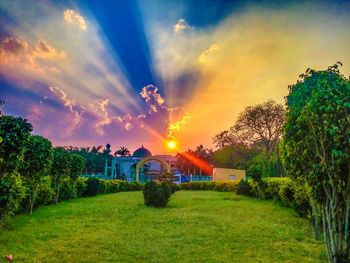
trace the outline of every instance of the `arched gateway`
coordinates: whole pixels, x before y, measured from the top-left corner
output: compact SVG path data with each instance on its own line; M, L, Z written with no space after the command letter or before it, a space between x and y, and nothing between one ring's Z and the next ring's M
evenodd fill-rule
M136 181L139 182L139 174L141 167L145 164L150 161L156 161L162 164L165 169L168 173L171 173L171 169L169 164L163 159L159 157L154 156L150 156L145 158L144 158L139 162L137 163L136 168Z

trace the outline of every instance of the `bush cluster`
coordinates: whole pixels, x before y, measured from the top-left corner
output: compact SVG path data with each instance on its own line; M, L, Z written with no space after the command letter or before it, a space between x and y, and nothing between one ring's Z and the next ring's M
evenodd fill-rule
M100 194L114 193L119 192L132 191L136 191L143 190L143 185L137 182L131 182L120 180L103 180L96 178L91 178L85 179L85 178L80 180L80 188L81 196L94 196Z
M265 199L272 199L278 201L284 206L294 208L300 216L305 217L311 213L311 205L309 199L307 190L305 184L294 181L289 178L267 178L260 181L249 180L233 181L223 181L201 182L192 182L182 183L179 187L183 190L212 190L226 192L236 192L237 194L255 197Z
M213 181L207 182L203 181L205 182L188 182L180 184L179 188L182 190L214 190L222 192L236 192L238 184L238 181Z
M150 181L145 184L143 192L145 205L155 207L166 207L172 194L176 192L179 188L177 185L171 182L164 182Z
M136 191L143 190L143 185L136 182L130 182L118 180L104 180L96 178L88 178L80 177L76 180L72 180L68 178L64 179L61 184L59 201L67 200L82 197L94 196L95 195L113 193L127 191ZM6 219L14 214L23 213L28 211L28 196L26 187L22 183L18 174L14 174L13 176L3 178L0 182L0 225ZM55 203L54 197L55 195L54 189L52 185L52 178L49 176L45 176L39 186L35 200L35 208L41 206Z

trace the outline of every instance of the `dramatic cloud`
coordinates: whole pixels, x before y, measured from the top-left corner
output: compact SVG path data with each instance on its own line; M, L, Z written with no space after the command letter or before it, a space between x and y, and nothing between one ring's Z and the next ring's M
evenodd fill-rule
M65 52L56 50L53 46L49 45L46 41L42 39L33 45L26 40L22 37L6 37L0 40L0 50L1 64L7 64L3 66L10 67L17 67L18 71L19 67L26 67L38 70L45 70L40 65L39 59L65 58L66 56Z
M98 99L100 100L96 100L91 103L90 102L90 106L97 116L99 116L99 121L95 124L94 128L95 127L97 134L102 135L104 135L104 132L103 127L107 125L111 124L112 120L109 116L108 109L107 111L107 107L109 104L109 100L107 99Z
M71 23L77 25L80 29L84 31L87 30L87 24L84 18L79 14L73 10L71 9L66 9L64 12L64 19L69 23Z
M82 111L79 111L74 108L76 105L76 103L74 99L69 98L65 92L59 88L57 87L49 87L49 89L52 93L58 97L58 99L62 101L65 107L67 107L69 110L73 115L73 124L74 126L80 123L81 119Z
M174 26L174 32L177 33L182 31L188 28L189 28L189 26L185 20L183 19L179 19L177 23Z
M142 98L144 98L146 103L150 104L149 105L150 111L149 110L150 113L159 111L158 110L158 108L162 106L164 102L164 100L160 94L158 92L158 88L152 85L148 85L144 87L143 88L140 94Z

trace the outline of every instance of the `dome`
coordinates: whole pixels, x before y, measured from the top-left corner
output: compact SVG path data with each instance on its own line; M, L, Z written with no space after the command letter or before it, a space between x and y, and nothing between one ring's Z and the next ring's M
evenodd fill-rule
M142 158L152 156L152 153L142 145L141 147L134 151L134 154L133 152L132 157L140 157Z

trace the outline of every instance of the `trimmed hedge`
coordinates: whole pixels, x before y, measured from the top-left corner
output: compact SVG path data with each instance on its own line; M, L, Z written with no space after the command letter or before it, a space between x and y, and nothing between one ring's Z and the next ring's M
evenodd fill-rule
M180 188L183 190L212 190L224 192L235 192L238 194L264 199L272 199L280 202L283 206L295 209L301 217L305 217L311 214L311 206L306 186L302 183L294 181L289 178L267 178L258 183L252 180L230 181L195 182L189 182L180 184Z
M130 182L119 180L104 180L96 178L88 178L80 177L75 180L67 177L63 179L60 188L60 196L59 201L67 200L82 197L92 196L96 195L129 191L138 191L143 190L144 185L136 182ZM5 177L0 179L0 225L4 222L6 218L14 214L20 214L28 211L28 196L26 187L22 183L20 176L17 173L12 176ZM52 182L52 178L49 176L44 176L39 186L35 200L35 208L45 205L49 205L54 203L54 196L55 194ZM2 187L6 184L13 187ZM170 191L176 191L172 187ZM8 208L5 204L12 207ZM4 188L7 192L3 192ZM5 213L5 208L7 212Z
M222 192L236 192L239 181L210 181L208 182L189 182L183 183L179 186L181 190L214 190Z

